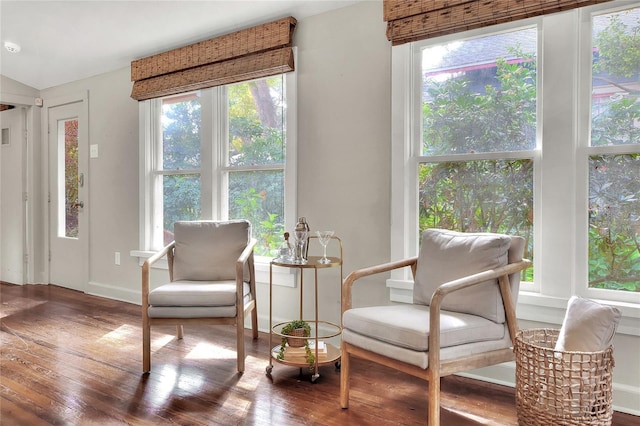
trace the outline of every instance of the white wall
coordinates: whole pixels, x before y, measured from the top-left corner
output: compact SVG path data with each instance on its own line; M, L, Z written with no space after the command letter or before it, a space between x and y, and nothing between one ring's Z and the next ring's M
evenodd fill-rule
M343 239L345 260L344 275L358 268L390 260L391 44L386 40L381 1L367 1L356 5L298 21L293 43L298 47L298 214L307 217L312 230L332 229ZM89 144L99 146L99 158L89 160L90 210L90 281L87 292L137 303L140 299L140 269L137 258L128 257L129 251L138 249L138 104L130 98L129 68L44 90L39 95L46 100L82 91L89 91ZM616 343L615 389L623 396L614 401L617 409L640 414L640 394L637 390L639 337L617 336ZM328 320L339 322L340 291L337 271L320 271L320 314ZM388 291L385 285L386 273L356 285L354 305L388 303ZM286 319L297 314L297 289L277 286L274 290L274 311L278 318ZM258 301L261 329L266 331L268 318L268 285L262 282L258 287ZM156 283L167 276L163 271L155 271L151 278ZM113 264L116 250L122 254L120 267ZM502 381L500 370L487 373ZM514 383L510 372L504 381ZM309 283L313 276L305 274L305 283Z
M295 31L294 43L298 48L298 214L307 217L313 230L334 229L343 240L345 251L345 274L353 269L385 261L389 255L389 222L390 46L385 37L381 2L365 2L359 5L300 20ZM139 303L140 271L137 258L128 257L129 251L138 249L138 104L129 97L131 85L128 68L44 90L40 94L46 100L89 90L89 144L98 146L100 157L89 159L90 282L87 292ZM321 307L331 305L333 309L332 321L339 322L339 277L335 276L335 291L321 295ZM384 280L379 280L372 291L363 292L374 302L388 301ZM268 316L268 306L261 302L259 312L264 321ZM118 250L122 256L121 266L114 265L114 254ZM268 302L267 284L258 289ZM282 288L282 296L288 298L292 289ZM157 273L153 276L160 280L163 274Z
M301 20L297 26L294 41L298 48L298 215L306 216L312 230L331 229L344 240L344 275L355 269L389 260L390 186L390 147L391 117L390 110L391 50L385 34L381 2L366 2L359 5ZM339 291L337 287L323 288L320 298L320 312L324 308L332 321L340 322ZM388 303L388 297L384 281L378 280L367 289L356 287L358 301L365 297L369 303ZM321 275L331 277L330 271L321 271Z
M9 78L2 75L0 75L0 92L3 96L2 101L5 95L15 95L33 98L38 97L39 93L37 89L31 87Z

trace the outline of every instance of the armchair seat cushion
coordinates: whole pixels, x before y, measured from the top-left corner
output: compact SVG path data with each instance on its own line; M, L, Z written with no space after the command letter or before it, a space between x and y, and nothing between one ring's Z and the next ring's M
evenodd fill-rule
M184 280L182 281L174 281L160 286L156 288L149 293L149 305L154 306L199 307L233 306L235 312L236 296L236 281L192 281ZM250 295L250 289L249 284L244 282L244 296Z
M346 311L343 316L343 324L345 329L358 334L364 336L397 346L417 351L428 352L429 320L429 306L421 305L393 305L385 306L355 308ZM496 323L480 316L450 311L441 311L441 348L492 340L503 340L506 332L505 325Z
M418 351L398 346L362 335L347 329L345 329L342 335L343 342L383 356L416 366L425 370L428 366L429 351ZM484 341L468 344L455 346L445 347L440 350L440 360L445 361L458 359L493 351L502 350L506 348L511 348L512 344L507 332L504 339L498 340Z

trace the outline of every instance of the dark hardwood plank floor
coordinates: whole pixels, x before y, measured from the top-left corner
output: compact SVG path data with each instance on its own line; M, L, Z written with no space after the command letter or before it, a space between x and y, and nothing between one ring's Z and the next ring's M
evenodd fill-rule
M147 375L141 374L141 318L139 306L92 296L58 287L30 285L18 286L2 283L0 287L1 315L0 342L0 425L7 425L263 425L349 425L426 424L427 409L426 396L427 383L406 375L359 360L353 360L351 404L347 411L339 407L339 371L332 367L321 367L321 376L315 384L310 383L309 376L299 376L299 369L278 364L274 366L271 379L264 374L268 359L268 335L261 333L258 341L252 341L246 332L247 366L244 375L236 374L234 327L229 326L207 327L185 327L185 340L175 340L173 327L152 329L152 372ZM517 425L513 389L458 377L443 378L442 425ZM615 412L613 424L617 426L638 425L640 418Z

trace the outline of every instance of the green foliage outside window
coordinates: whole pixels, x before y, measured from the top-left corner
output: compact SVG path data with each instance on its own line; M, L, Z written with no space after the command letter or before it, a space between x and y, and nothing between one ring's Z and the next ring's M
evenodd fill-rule
M258 239L256 255L274 256L282 239L284 227L284 175L285 151L283 78L279 76L228 86L229 128L228 163L230 167L263 166L277 166L275 170L230 171L229 176L228 196L229 204L228 218L244 218L251 222L254 237Z
M228 144L226 150L228 219L247 219L252 223L252 235L259 240L255 254L273 256L282 239L284 224L284 169L285 155L283 77L275 77L227 86ZM201 218L201 143L212 143L208 141L201 141L201 108L199 96L195 94L166 99L163 105L163 169L166 173L163 177L163 218L166 242L171 241L174 221L182 220L195 220Z
M201 188L199 174L192 174L180 173L181 170L199 170L201 158L200 143L200 128L201 108L199 99L195 94L177 102L165 102L163 106L163 150L162 154L163 171L175 171L179 173L163 176L163 215L164 243L166 244L173 240L173 226L176 221L189 220L196 220L201 218L200 192Z
M521 53L516 47L509 50L511 59L496 58L495 79L481 90L473 86L474 71L453 74L444 81L426 81L423 105L423 156L526 150L535 148L536 76L535 57ZM419 198L420 230L431 227L441 227L466 231L490 231L521 235L528 241L525 256L532 258L533 206L532 161L524 160L494 160L422 163L419 170ZM640 291L640 154L590 156L589 193L589 286L615 290ZM640 18L631 19L623 13L603 16L608 21L594 36L594 95L592 106L591 146L627 145L640 143L640 102L638 96L640 61ZM614 90L613 94L603 99L596 96L596 80L600 90ZM640 15L640 8L632 9L631 17ZM531 269L523 279L531 279Z
M65 193L65 237L74 238L78 237L78 208L76 204L79 200L78 169L78 119L71 119L63 122L64 128L64 135L65 155L64 159Z
M590 166L589 183L590 187L589 206L589 287L634 291L640 291L640 154L630 154L628 155L611 155L595 156L590 158Z
M431 155L464 154L503 151L519 151L535 149L536 121L536 64L534 56L521 53L518 49L509 49L516 61L497 58L494 81L480 91L473 89L472 73L464 73L441 82L426 80L426 99L423 103L423 151ZM421 164L419 171L419 229L438 227L467 232L493 232L524 236L526 242L525 257L533 259L533 161L526 159L509 160L452 161ZM532 281L533 271L532 267L523 273L523 280Z
M589 157L589 287L640 292L640 154L608 154ZM640 7L616 13L601 15L594 18L594 27L603 29L594 31L593 85L595 94L597 85L608 85L614 93L606 97L594 97L592 102L591 147L605 147L640 144L640 37Z

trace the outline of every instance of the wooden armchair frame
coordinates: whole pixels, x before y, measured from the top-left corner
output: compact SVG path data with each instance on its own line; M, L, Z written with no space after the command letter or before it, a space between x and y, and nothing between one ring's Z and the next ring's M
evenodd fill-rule
M429 317L429 336L428 367L425 369L375 353L342 341L340 404L342 408L348 408L350 384L350 357L353 356L372 361L420 378L429 381L428 396L429 400L428 417L428 425L438 426L440 422L440 378L451 374L515 360L513 348L507 348L441 361L440 356L440 312L443 298L452 293L497 278L505 311L506 320L512 345L518 329L515 309L509 283L509 275L527 269L531 264L530 260L524 259L518 262L511 263L501 267L468 276L442 284L434 293L431 299ZM342 287L342 314L352 306L352 288L356 281L361 278L410 266L415 280L418 257L408 259L386 263L354 271L345 278Z
M165 318L151 318L148 314L149 304L148 300L150 289L150 273L152 265L162 258L167 257L170 281L173 281L173 268L175 241L169 244L146 260L142 267L142 308L143 330L143 373L150 372L151 361L150 346L150 325L176 325L178 339L184 338L183 325L198 324L212 325L235 324L237 331L237 369L241 374L245 370L244 319L251 312L252 334L253 339L258 339L258 325L257 316L254 256L254 250L257 240L252 238L236 261L236 316L232 317ZM243 287L245 264L248 268L250 291L253 297L248 302L244 303Z

